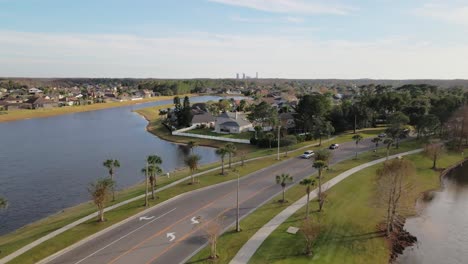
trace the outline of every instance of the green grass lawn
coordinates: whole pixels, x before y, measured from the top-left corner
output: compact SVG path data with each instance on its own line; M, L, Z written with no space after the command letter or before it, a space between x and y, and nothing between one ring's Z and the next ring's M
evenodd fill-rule
M326 205L326 209L319 218L323 226L321 234L314 244L315 255L311 257L302 256L304 242L301 235L290 235L285 232L289 226L299 226L305 214L304 208L299 211L278 228L262 245L249 263L373 263L388 263L390 251L385 239L376 232L376 227L383 219L385 211L375 206L375 200L374 181L377 168L382 165L377 165L366 169L347 179L329 191L329 201ZM404 203L413 208L417 198L422 192L440 187L439 173L430 169L431 161L422 155L418 154L407 157L417 166L417 176L414 183L414 190L405 198ZM446 156L440 162L440 166L449 166L461 160L459 153ZM414 214L414 211L410 211L407 216Z
M303 238L299 235L290 235L284 231L290 226L299 226L305 214L305 208L301 209L276 230L262 245L253 258L251 263L388 263L388 251L385 240L381 238L374 238L377 224L381 221L382 211L376 208L373 202L373 178L378 165L362 171L340 183L328 191L328 199L323 211L321 221L324 225L322 234L314 246L315 256L311 258L303 257ZM242 232L238 233L231 230L221 236L219 245L220 259L215 263L228 263L235 255L242 246L252 236L266 223L292 203L306 194L303 186L297 185L286 191L287 204L278 203L280 196L274 198L241 221ZM439 187L438 173L430 170L431 161L421 155L413 155L409 157L415 162L418 169L417 187L405 203L413 207L417 196L423 191ZM379 150L378 154L370 153L361 154L357 160L351 159L332 166L332 169L325 173L326 181L347 170L358 165L384 156L384 150ZM190 260L190 263L211 263L207 258L210 252L205 248ZM441 166L448 166L462 159L459 154L452 154L443 158L440 162ZM392 154L417 148L421 143L413 141L403 143L399 150L392 149ZM317 202L311 202L311 212L317 209Z
M26 226L6 235L0 236L0 258L4 257L25 245L43 236L68 224L94 212L96 209L92 203L88 202L71 208L68 208L54 215ZM83 238L120 221L144 209L142 206L143 201L138 201L119 208L107 213L108 222L98 224L93 221L83 224L52 239L35 248L16 259L11 263L32 263L61 249L78 241ZM216 172L202 176L202 181L200 185L190 186L186 184L180 184L158 194L160 198L155 204L187 191L232 179L233 175L222 177ZM182 143L189 141L191 138L174 137L164 128L160 124L157 115L157 107L153 107L139 110L152 118L148 127L149 131L165 139ZM260 157L277 153L275 149L258 149L253 146L245 144L237 144L239 152L244 151L248 153L246 158ZM241 175L245 175L249 173L273 164L278 161L271 157L256 161L241 169ZM116 202L108 204L111 205L134 197L144 193L144 188L141 184L119 192ZM166 185L174 181L189 175L187 168L179 171L172 173L170 178L161 177L158 183L159 187ZM219 162L201 166L199 171L204 171L219 166ZM351 134L346 134L336 137L337 142L349 141ZM374 129L366 130L369 136L374 136L379 133L382 129ZM298 148L316 143L313 140L295 145L294 148ZM289 157L293 157L301 154L302 150L290 152ZM220 143L207 140L207 142L201 142L209 145ZM239 156L234 159L239 162Z
M195 134L212 136L219 137L227 138L240 139L244 139L249 140L254 136L254 132L245 132L237 134L231 134L217 133L213 130L209 128L196 128L198 129L194 129L184 132L186 133L190 133Z
M145 209L143 206L143 200L139 200L105 213L108 222L99 223L94 220L89 221L61 234L54 238L43 243L10 262L11 263L34 263L41 259L70 245L86 237L120 221ZM14 248L18 248L18 244L24 245L25 241L32 242L32 238L36 239L66 224L70 218L65 218L55 219L53 217L40 222L1 238L0 242L0 246L2 250L2 256L7 255ZM227 170L228 174L224 176L220 175L220 171L215 171L200 177L200 184L193 185L189 185L190 180L182 183L158 193L159 200L150 200L150 207L183 193L197 189L237 178L237 174L231 173ZM235 166L241 176L244 176L267 166L273 165L278 162L275 158L272 157L245 164L245 166ZM91 203L87 203L78 208L73 208L73 212L80 212L74 220L78 219L95 211L94 207ZM129 190L124 194L120 194L118 202L144 193L142 184L141 185L133 190ZM170 178L177 178L172 176Z

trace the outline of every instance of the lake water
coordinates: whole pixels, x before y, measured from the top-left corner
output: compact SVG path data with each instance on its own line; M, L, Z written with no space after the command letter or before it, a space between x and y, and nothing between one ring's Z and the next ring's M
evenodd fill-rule
M7 198L10 206L7 210L0 212L0 234L14 230L24 225L90 199L87 189L88 184L98 178L108 176L107 171L102 165L103 161L110 158L119 159L122 168L117 168L115 178L119 189L133 185L145 179L140 171L145 165L145 156L152 154L160 155L163 160L162 166L165 172L184 167L184 162L187 152L184 147L159 139L145 130L147 121L133 110L155 105L172 104L171 100L79 113L52 117L0 123L0 195ZM218 160L213 148L197 147L195 153L201 155L203 165ZM191 103L219 99L222 97L210 96L191 97Z
M418 205L422 208L421 215L418 217L408 219L405 226L407 230L418 238L418 242L415 246L405 249L403 255L399 257L399 263L410 264L463 264L468 263L468 163L465 162L463 166L459 167L443 179L443 189L435 193L434 197L431 201L427 202L420 201Z

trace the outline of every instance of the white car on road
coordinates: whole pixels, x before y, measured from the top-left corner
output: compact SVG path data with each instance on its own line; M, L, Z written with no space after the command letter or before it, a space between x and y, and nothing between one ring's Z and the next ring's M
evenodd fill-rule
M304 152L300 157L304 159L309 159L315 155L313 154L315 154L313 150L308 150Z

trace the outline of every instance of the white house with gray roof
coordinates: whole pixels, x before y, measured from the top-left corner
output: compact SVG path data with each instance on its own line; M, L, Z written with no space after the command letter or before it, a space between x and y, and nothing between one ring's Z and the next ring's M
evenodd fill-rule
M246 132L254 128L251 122L249 122L245 115L245 114L237 112L225 112L220 115L216 118L215 125L215 132L220 133L239 133Z

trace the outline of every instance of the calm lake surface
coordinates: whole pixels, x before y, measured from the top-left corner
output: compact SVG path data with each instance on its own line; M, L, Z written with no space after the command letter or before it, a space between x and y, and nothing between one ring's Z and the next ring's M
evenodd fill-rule
M468 164L466 161L463 166L459 167L450 173L443 181L443 190L435 193L434 199L428 202L419 202L422 209L420 217L408 219L406 225L407 230L418 238L418 244L410 248L407 248L399 259L399 263L410 264L442 264L463 264L468 263Z
M107 171L102 165L103 161L110 158L118 159L122 166L116 170L117 189L121 189L136 184L145 178L139 171L145 166L145 156L152 154L160 155L163 160L162 166L165 172L184 167L184 162L187 152L184 147L160 139L146 131L147 121L132 110L158 105L172 104L172 100L168 100L89 112L84 112L52 117L0 123L0 195L7 198L10 205L8 209L0 213L0 234L5 234L29 223L60 211L65 208L84 202L90 199L87 189L89 183L107 175ZM194 152L202 156L201 162L205 164L219 160L213 148L197 147ZM222 97L210 96L191 97L191 103L219 99Z

